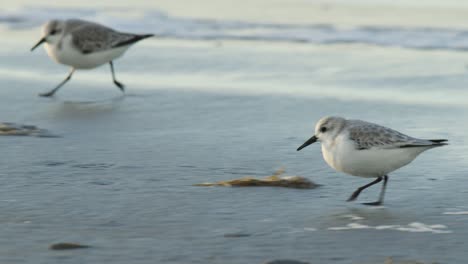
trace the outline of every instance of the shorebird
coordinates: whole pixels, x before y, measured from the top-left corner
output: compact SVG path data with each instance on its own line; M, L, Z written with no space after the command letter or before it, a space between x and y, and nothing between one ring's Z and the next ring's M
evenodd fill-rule
M66 78L53 89L39 95L46 97L52 96L66 83L70 80L76 69L91 69L109 63L113 81L116 86L124 93L124 85L120 82L116 80L114 70L113 61L121 56L130 46L143 39L153 36L153 34L135 34L119 32L115 30L99 24L87 21L75 19L67 20L53 20L49 21L42 26L42 38L30 49L32 51L45 42L45 48L50 58L57 62L71 67L70 71Z
M325 117L319 120L315 127L315 134L296 150L298 151L317 141L321 142L322 153L323 157L329 166L338 171L356 176L376 179L370 183L360 187L351 195L347 201L354 201L363 190L383 180L383 184L378 201L364 204L369 205L379 205L383 204L384 196L388 178L388 174L408 164L415 159L418 155L427 150L436 147L447 145L447 139L430 139L428 140L411 137L389 128L375 124L359 120L348 120L341 117Z

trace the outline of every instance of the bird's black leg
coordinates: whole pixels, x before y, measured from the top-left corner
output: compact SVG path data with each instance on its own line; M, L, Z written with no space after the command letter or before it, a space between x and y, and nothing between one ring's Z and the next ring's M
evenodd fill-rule
M384 177L378 177L377 179L370 183L360 187L349 197L347 201L354 201L359 195L363 190L375 184L380 182L383 178Z
M384 196L388 179L388 177L386 174L384 177L383 175L383 180L384 180L381 191L379 196L379 200L375 202L363 203L364 205L377 206L383 204Z
M113 63L111 60L109 63L110 65L113 81L116 86L123 92L124 92L124 85L116 80L114 70Z
M72 68L68 76L59 84L53 89L48 92L39 94L39 96L45 97L49 97L54 95L57 90L63 86L66 83L70 80L75 70L76 69Z

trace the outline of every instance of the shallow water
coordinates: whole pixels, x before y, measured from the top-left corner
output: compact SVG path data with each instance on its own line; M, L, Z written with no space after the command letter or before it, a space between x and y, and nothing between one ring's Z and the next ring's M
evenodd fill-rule
M0 137L3 153L0 165L0 263L262 263L268 260L289 258L317 263L383 263L388 255L398 259L445 263L462 263L466 260L468 195L465 186L467 158L466 126L467 122L465 53L454 50L424 50L354 44L328 45L267 41L156 39L140 43L116 62L117 78L128 86L124 97L111 82L108 67L79 73L52 99L38 98L37 94L51 88L65 77L66 69L50 61L43 51L29 54L28 49L34 42L37 29L4 28L11 37L0 49L0 121L34 125L60 136L55 138L20 137ZM411 164L391 174L384 207L372 208L344 201L357 187L367 183L366 179L348 176L334 171L324 163L317 144L297 153L296 148L311 136L314 124L320 117L333 114L373 121L421 138L449 138L451 145L425 152ZM196 183L229 180L245 176L264 177L281 167L285 167L287 174L303 176L323 186L312 190L276 188L210 188L191 186ZM48 251L48 245L59 242L74 242L92 245L90 249L62 252ZM379 187L373 187L363 193L358 201L372 201L378 196Z

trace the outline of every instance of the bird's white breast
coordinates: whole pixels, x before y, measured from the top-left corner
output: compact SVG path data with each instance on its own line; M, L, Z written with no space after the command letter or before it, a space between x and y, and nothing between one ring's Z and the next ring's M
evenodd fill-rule
M121 56L129 47L129 45L111 49L95 52L88 54L83 54L72 45L72 38L70 34L69 35L65 35L61 41L55 44L51 44L47 43L45 45L46 50L49 56L55 61L62 64L68 65L77 69L89 69L94 68L109 62Z
M406 165L416 158L419 154L429 148L399 148L387 149L375 148L360 150L356 149L354 142L350 140L347 133L342 133L330 142L322 142L322 153L324 158L328 165L337 170L351 175L363 177L377 177L385 175L401 167Z

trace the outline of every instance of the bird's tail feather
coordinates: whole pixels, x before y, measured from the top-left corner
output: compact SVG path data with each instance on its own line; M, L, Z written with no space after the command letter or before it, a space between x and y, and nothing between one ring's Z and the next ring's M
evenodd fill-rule
M448 145L447 139L431 139L420 143L406 144L399 147L401 148L420 147L427 147L431 148L432 147L436 147ZM428 141L430 142L427 142Z
M429 141L433 142L433 146L437 147L438 146L443 146L448 145L448 140L446 139L433 139L429 140Z
M114 47L115 48L132 44L139 41L147 38L152 37L155 35L153 34L143 34L141 35L135 35L131 38L121 42L117 43Z
M430 139L429 141L433 142L434 143L443 143L448 144L445 142L449 141L446 139Z

